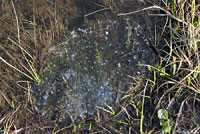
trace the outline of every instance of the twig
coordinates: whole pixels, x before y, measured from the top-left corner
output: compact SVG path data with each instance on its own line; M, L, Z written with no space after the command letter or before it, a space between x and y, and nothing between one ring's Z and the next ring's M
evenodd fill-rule
M41 73L44 65L44 61L45 55L46 52L50 42L51 42L53 34L53 30L52 28L50 35L49 35L47 40L45 44L45 47L43 48L40 60L40 73Z
M11 1L13 8L16 20L17 25L17 29L18 35L17 33L18 39L18 44L20 45L21 44L20 41L20 36L19 23L17 15L13 1L14 0L11 0Z
M148 81L147 81L145 86L144 89L143 97L142 104L141 116L140 123L140 134L143 134L143 127L144 113L144 107L145 99L146 89L148 85Z
M167 11L163 8L162 8L159 6L149 6L151 7L143 8L143 9L130 12L126 13L121 13L116 16L122 16L129 15L137 13L148 10L154 10L155 9L165 11L163 12L167 13L162 15L168 16L178 21L179 22L183 23L183 24L187 25L188 24L184 21L174 16L168 11Z
M85 15L83 16L86 17L87 17L91 15L105 10L109 10L109 8L103 8L92 12Z
M176 131L176 127L177 127L180 116L182 112L183 106L186 100L184 100L181 104L178 115L176 121L173 131L173 134L177 133L174 131Z
M2 61L12 68L19 72L23 74L32 80L34 79L28 75L20 70L9 63L1 57L0 58L1 62Z
M36 30L36 25L35 14L36 10L35 12L36 8L35 0L33 0L33 22L34 26L33 24L34 34L34 40L35 48L39 48L37 47L37 43Z

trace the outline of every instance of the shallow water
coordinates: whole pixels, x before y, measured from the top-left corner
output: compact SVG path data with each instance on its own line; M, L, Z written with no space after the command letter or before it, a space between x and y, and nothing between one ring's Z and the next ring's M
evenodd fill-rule
M128 77L128 75L132 76L144 74L148 70L144 67L138 66L138 64L149 64L155 56L149 46L146 38L149 37L146 24L145 24L142 16L137 17L137 19L133 17L125 18L121 18L103 19L99 21L91 22L92 25L88 24L68 33L62 43L52 45L52 46L49 50L48 54L51 58L46 69L44 70L42 83L39 85L34 84L33 88L35 100L36 107L39 111L44 108L50 106L57 107L57 106L61 107L70 113L73 117L79 116L84 117L85 113L92 115L98 107L106 108L106 105L113 106L117 100L117 95L119 98L124 94L118 91L127 91L129 85L128 83L132 81ZM121 81L122 85L119 90L119 82Z

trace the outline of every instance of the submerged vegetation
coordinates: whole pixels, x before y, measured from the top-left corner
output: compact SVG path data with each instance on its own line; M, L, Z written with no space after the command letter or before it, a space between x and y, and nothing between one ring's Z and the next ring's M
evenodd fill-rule
M62 133L134 133L138 134L171 133L200 133L199 126L200 121L199 116L200 112L199 105L200 82L199 33L199 28L200 24L199 19L200 2L196 0L184 0L180 1L176 0L169 0L141 1L129 1L123 0L119 1L107 0L96 0L92 1L88 0L86 2L76 0L62 1L51 0L47 1L43 0L36 0L23 2L11 0L11 1L1 0L0 7L0 129L4 134L12 132L19 133L51 133L55 134ZM51 66L48 62L50 57L47 54L51 44L57 44L62 41L68 30L77 29L85 21L99 21L97 16L112 17L126 17L138 13L155 17L159 20L162 20L163 24L158 21L154 29L154 39L148 39L149 46L157 56L154 65L140 64L139 66L147 67L148 71L147 75L128 76L132 81L131 85L118 103L113 107L108 105L104 108L98 108L94 115L86 116L84 120L78 117L74 118L71 115L69 119L62 119L61 113L70 114L60 106L55 108L49 107L42 114L37 112L35 105L33 104L34 98L31 88L32 83L40 84L43 70L47 67L51 70ZM130 42L131 31L128 27L127 41L125 43L126 48L134 49L135 42ZM96 45L96 61L102 64L102 55L100 49ZM66 47L67 62L70 60L68 55L69 51ZM129 8L136 3L139 5L138 8ZM84 10L81 10L81 5L83 5Z

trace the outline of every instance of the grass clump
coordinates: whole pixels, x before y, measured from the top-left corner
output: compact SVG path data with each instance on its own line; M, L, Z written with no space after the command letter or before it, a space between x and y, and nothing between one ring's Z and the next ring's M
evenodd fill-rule
M165 25L160 35L154 34L160 38L155 37L155 43L151 43L149 40L150 46L153 50L158 56L158 64L154 66L146 65L151 75L145 80L148 82L147 86L143 86L143 93L148 92L148 96L143 95L144 103L143 112L141 112L141 117L140 122L143 124L140 127L140 133L154 132L177 133L195 133L199 131L199 125L200 121L198 117L199 113L199 92L200 94L199 85L200 80L199 71L200 60L199 57L199 14L199 8L200 2L193 0L188 1L188 0L179 1L175 0L169 1L164 1L164 0L160 2L164 5L163 7L155 5L140 10L127 13L122 13L118 15L123 16L134 14L143 11L145 11L151 14L162 16L166 16ZM143 130L144 120L149 120L149 123L146 124L147 127L146 132ZM155 48L152 44L157 44L160 49ZM148 111L148 107L150 107L150 111ZM165 115L165 118L160 115ZM162 127L161 130L158 126ZM145 118L142 118L143 114ZM160 124L158 122L160 118ZM146 87L148 89L146 92ZM155 116L158 114L158 117ZM166 117L170 117L170 119Z
M175 122L169 126L173 126L172 133L193 133L199 131L198 123L200 123L198 118L199 110L198 106L199 102L199 92L200 94L199 85L200 80L199 71L200 60L199 57L199 33L198 35L199 27L199 15L198 17L199 9L199 3L193 0L189 1L184 0L182 1L163 1L166 7L164 11L168 16L166 20L165 35L168 35L168 38L164 38L164 44L166 44L160 51L160 61L158 66L154 67L148 67L155 71L157 76L156 81L156 84L154 84L154 91L159 99L154 99L157 100L156 107L151 118L152 120L154 117L156 112L160 113L160 109L166 109L168 113L174 117ZM151 80L153 81L155 80L155 78Z
M40 74L44 67L45 61L49 57L44 57L49 43L56 41L61 35L63 29L59 20L55 22L55 16L48 14L53 14L52 3L51 4L44 1L37 1L27 2L13 1L1 1L0 16L0 56L0 127L1 131L6 134L11 132L11 130L16 133L19 133L25 130L29 129L36 132L41 131L39 125L37 125L37 120L41 117L36 115L32 102L31 93L31 83L34 82L41 83ZM48 8L41 7L41 3ZM48 21L50 22L45 24L44 21ZM38 127L34 127L35 124ZM38 14L38 12L43 14Z

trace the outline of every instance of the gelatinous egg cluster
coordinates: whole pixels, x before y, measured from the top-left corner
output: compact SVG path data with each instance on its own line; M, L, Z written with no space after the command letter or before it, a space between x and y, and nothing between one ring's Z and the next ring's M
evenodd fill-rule
M82 116L86 113L93 114L96 107L103 107L114 104L119 94L118 90L129 90L122 86L121 89L118 89L118 81L125 83L127 82L127 75L145 74L146 68L144 67L138 66L138 64L148 64L153 57L152 51L148 48L146 37L144 33L146 26L140 22L132 19L123 18L125 19L106 20L96 23L92 26L85 26L69 33L64 41L57 45L53 45L49 50L50 58L49 65L44 71L43 80L40 85L34 85L32 89L34 91L32 95L36 98L34 102L38 110L50 106L61 106L74 116Z

